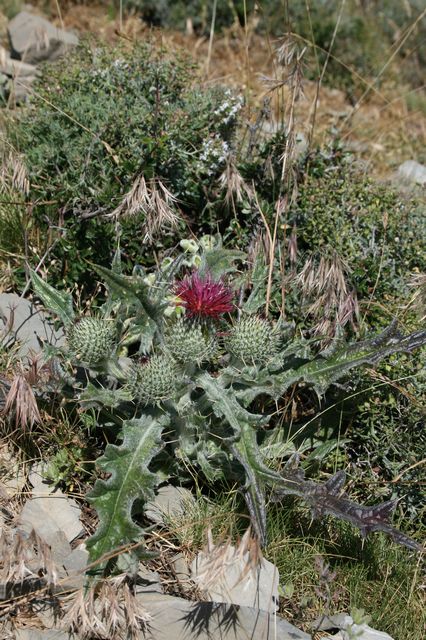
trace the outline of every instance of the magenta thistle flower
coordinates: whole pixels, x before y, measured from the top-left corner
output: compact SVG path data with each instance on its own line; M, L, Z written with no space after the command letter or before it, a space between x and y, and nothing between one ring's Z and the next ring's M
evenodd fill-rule
M234 309L233 299L234 295L233 291L220 280L215 282L210 274L208 273L202 277L196 270L174 286L174 292L180 299L187 313L191 317L206 318L217 318L221 315Z

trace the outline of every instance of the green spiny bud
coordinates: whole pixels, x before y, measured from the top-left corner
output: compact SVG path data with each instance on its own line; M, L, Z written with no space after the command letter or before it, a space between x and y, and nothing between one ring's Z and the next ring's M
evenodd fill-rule
M231 354L240 360L248 364L265 364L277 352L277 336L269 322L257 316L248 316L242 318L234 325L225 341L226 347Z
M83 317L73 324L70 328L67 335L69 350L72 356L76 359L90 366L95 366L110 357L116 345L116 330L114 324L111 320L106 320L90 317Z
M194 363L199 363L210 360L215 354L218 348L215 338L210 335L207 327L202 327L198 322L189 320L184 318L181 318L168 327L165 336L165 344L168 351L177 361L185 364Z
M178 379L178 375L176 363L169 357L162 355L153 355L147 362L134 368L135 378L129 384L136 399L143 404L157 404L172 397L175 391Z

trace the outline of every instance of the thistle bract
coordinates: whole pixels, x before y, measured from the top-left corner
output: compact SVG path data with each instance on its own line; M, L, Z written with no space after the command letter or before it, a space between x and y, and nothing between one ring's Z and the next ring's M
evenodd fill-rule
M129 383L136 400L143 404L147 404L157 405L163 401L170 399L174 394L177 385L178 375L176 363L169 357L164 355L153 355L147 362L141 365L137 365L134 370L135 378Z
M71 326L67 336L69 351L74 358L90 366L94 366L99 364L109 358L114 350L116 343L116 331L114 323L110 320L106 320L90 317L83 317Z
M255 364L263 364L275 355L277 348L277 337L271 324L258 316L248 316L241 319L233 326L225 341L226 348L232 355L246 363Z
M217 342L214 337L208 331L207 327L202 327L200 323L182 318L170 325L165 335L165 345L170 354L179 362L184 364L193 363L199 363L211 360L218 348Z

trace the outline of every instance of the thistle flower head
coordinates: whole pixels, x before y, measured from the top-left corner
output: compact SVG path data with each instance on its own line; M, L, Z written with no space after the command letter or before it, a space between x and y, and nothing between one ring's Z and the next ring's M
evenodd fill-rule
M205 327L195 320L184 318L180 318L168 327L165 336L165 344L167 349L177 361L184 364L191 363L199 363L210 360L214 356L218 349L218 345L214 336L209 333Z
M233 299L234 295L233 291L220 280L216 282L209 273L202 276L199 272L195 271L174 286L174 292L180 299L189 317L202 319L217 318L225 313L230 312L234 309Z
M104 320L92 317L83 317L71 326L67 335L69 350L72 356L76 359L90 366L94 366L100 363L109 357L113 351L116 343L116 330L113 322L109 320Z
M160 354L158 355L152 355L146 363L135 366L132 373L132 378L129 382L129 388L136 400L144 404L157 405L173 396L177 385L178 379L177 365L171 358L165 355Z
M237 358L248 364L264 364L277 353L277 335L268 321L254 315L241 318L232 328L225 341L226 346L229 352Z

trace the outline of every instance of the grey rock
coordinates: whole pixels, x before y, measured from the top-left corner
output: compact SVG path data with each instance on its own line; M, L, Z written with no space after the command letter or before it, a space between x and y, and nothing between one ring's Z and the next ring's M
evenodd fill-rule
M46 543L52 547L58 543L58 532L63 532L67 541L70 542L79 536L83 534L84 530L80 521L80 510L76 503L65 496L62 492L58 490L50 495L42 495L29 499L25 504L20 515L18 524L20 528L28 533L33 529Z
M78 589L83 587L86 579L85 572L89 558L89 554L84 544L82 544L71 552L63 561L62 566L59 572L59 582L55 591L60 592L64 590Z
M146 636L153 640L241 640L245 639L256 640L310 640L310 636L281 618L253 608L230 605L214 602L194 602L170 596L144 593L139 596L141 602L152 617Z
M2 476L0 484L0 496L6 500L20 494L27 481L27 474L25 466L21 464L12 452L5 442L0 447L0 467L2 470Z
M53 61L63 55L78 44L78 37L71 33L56 27L48 21L41 17L30 13L26 11L21 11L9 22L8 29L8 33L13 57L35 64L42 61L47 60Z
M190 580L191 576L190 570L187 561L182 553L178 553L171 559L171 563L175 574L176 574L176 578L180 581L186 581Z
M63 331L55 329L51 321L48 317L42 310L35 307L29 300L22 298L14 293L0 293L0 336L3 335L3 345L10 345L16 342L19 344L19 354L22 358L27 356L31 351L35 354L40 352L42 347L39 345L45 343L59 346L64 343L65 339Z
M218 564L212 557L211 553L200 552L194 560L191 566L193 580L208 599L213 601L255 608L272 613L277 610L278 600L279 573L277 567L263 558L258 566L251 567L249 553L238 553L234 546L224 547L219 559L220 565L220 570L215 570Z
M12 78L17 77L24 79L25 78L31 78L35 77L37 73L37 69L34 65L11 58L6 50L0 46L0 72Z
M21 103L26 101L31 93L31 88L37 74L37 68L34 66L21 61L12 59L4 48L0 46L0 84L2 87L3 98L8 100L11 103Z
M414 183L421 185L426 185L426 166L412 160L407 160L399 166L398 171L398 176L403 179L409 182Z
M330 636L335 640L351 640L354 636L358 640L393 640L391 636L385 632L378 631L372 628L366 623L360 624L355 624L351 616L343 613L328 617L328 616L323 618L318 626L318 630L341 629L336 635Z
M137 575L138 577L138 583L136 587L136 594L145 593L163 593L163 589L158 571L151 571L147 569L142 564L140 570Z
M188 508L196 503L194 497L190 491L184 488L178 487L174 487L171 485L165 485L159 489L157 494L154 500L147 503L145 509L145 515L151 520L159 524L167 524L168 518L179 517L184 515Z

